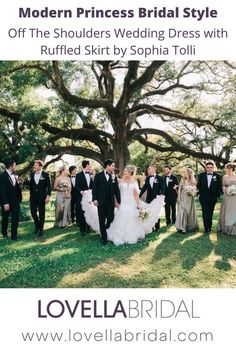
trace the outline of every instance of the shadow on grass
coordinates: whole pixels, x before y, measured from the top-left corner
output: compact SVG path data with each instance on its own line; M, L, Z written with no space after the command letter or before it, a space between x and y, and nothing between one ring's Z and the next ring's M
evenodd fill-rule
M215 247L215 254L221 256L221 259L216 261L214 265L216 269L227 271L231 270L230 260L236 260L236 236L220 234L221 233L217 234L217 243Z
M195 266L197 262L203 260L204 258L209 256L212 251L214 246L208 234L200 234L194 237L195 233L191 233L183 234L178 232L174 232L162 241L157 247L152 261L158 263L164 258L170 257L172 255L178 256L178 260L181 264L181 268L185 270L191 270ZM175 261L176 257L172 260Z
M21 236L21 241L14 243L1 240L0 245L0 258L2 266L0 284L2 288L8 287L12 288L19 287L23 288L26 287L57 287L59 282L67 275L84 273L106 262L111 259L114 262L125 265L134 254L143 250L156 236L156 234L149 234L143 241L133 245L124 245L121 247L116 247L113 243L108 243L105 247L100 245L100 236L96 234L92 233L82 237L75 226L65 229L49 229L45 234L45 243L32 242L32 224L23 225L25 236ZM122 282L117 278L113 284L119 284Z

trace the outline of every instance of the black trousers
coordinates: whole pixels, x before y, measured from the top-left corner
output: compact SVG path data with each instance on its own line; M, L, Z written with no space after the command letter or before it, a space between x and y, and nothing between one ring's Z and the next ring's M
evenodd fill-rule
M155 229L157 232L160 228L160 217L155 225Z
M172 223L174 224L176 220L176 201L166 201L165 205L165 209L166 221L167 225L171 224Z
M30 204L31 214L34 221L35 227L38 231L42 231L44 227L45 217L45 199L39 199L35 198L35 199L30 200Z
M84 233L90 229L89 225L87 224L84 216L84 212L82 208L81 202L77 202L76 205L76 219L78 226L79 224L80 232L83 233Z
M109 204L104 204L106 205L98 206L98 210L99 222L101 236L103 240L103 241L107 241L107 233L106 228L107 230L110 226L110 225L114 219L114 207L113 207Z
M6 212L5 210L4 212L4 207L2 207L2 234L3 236L7 236L8 223L9 219L9 215L11 214L11 238L13 239L17 237L17 231L19 222L20 208L20 204L15 204L17 205L10 205L10 210Z
M212 223L214 208L215 208L216 200L208 198L203 198L200 196L199 200L201 205L202 211L203 222L204 226L205 232L209 232L210 231L212 227Z
M76 219L77 225L78 223L78 219L76 213L76 201L73 199L71 199L71 220L73 224Z

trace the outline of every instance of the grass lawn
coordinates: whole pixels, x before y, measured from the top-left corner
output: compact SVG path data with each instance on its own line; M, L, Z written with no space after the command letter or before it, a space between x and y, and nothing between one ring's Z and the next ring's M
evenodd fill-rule
M218 235L213 231L210 235L203 234L202 222L200 217L200 232L184 234L176 232L174 227L166 229L163 217L159 233L154 232L150 234L142 241L134 245L126 245L117 247L109 242L105 247L101 247L99 235L92 232L84 237L80 235L76 226L72 226L65 229L53 229L53 208L51 207L47 214L46 230L43 243L36 241L33 234L34 227L32 221L21 222L19 230L19 242L13 242L0 238L0 288L35 287L45 288L56 287L148 287L153 288L160 287L164 288L173 287L236 287L236 236ZM214 230L216 229L219 206L217 204L214 223ZM29 202L24 202L26 206Z

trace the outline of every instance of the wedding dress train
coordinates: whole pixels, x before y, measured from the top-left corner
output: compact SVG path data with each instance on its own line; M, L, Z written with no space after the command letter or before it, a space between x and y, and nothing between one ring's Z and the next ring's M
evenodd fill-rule
M124 182L119 182L119 186L121 195L121 202L120 207L115 210L115 216L113 221L107 231L108 240L113 242L115 245L119 245L127 243L130 244L134 244L139 240L144 238L146 234L150 233L160 217L164 203L164 196L158 196L149 204L146 203L140 200L140 205L141 209L146 211L146 216L141 220L134 195L135 191L139 191L137 182L128 183ZM85 213L85 217L86 221L96 232L100 233L97 209L92 202L92 195L91 190L85 192L82 201L82 207Z

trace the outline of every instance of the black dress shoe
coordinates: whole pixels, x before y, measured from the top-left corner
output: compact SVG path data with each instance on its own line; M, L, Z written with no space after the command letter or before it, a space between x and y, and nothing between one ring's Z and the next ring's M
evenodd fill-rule
M36 228L35 227L34 234L38 234L39 230L40 229Z
M42 231L44 230L39 230L38 233L38 237L42 237L44 232Z
M13 241L18 241L18 240L17 236L12 236L11 239Z
M8 235L6 234L1 235L5 238L8 238Z
M101 241L102 245L105 245L109 242L107 240L103 240Z

